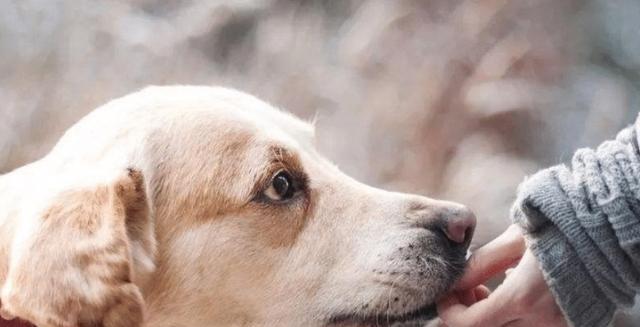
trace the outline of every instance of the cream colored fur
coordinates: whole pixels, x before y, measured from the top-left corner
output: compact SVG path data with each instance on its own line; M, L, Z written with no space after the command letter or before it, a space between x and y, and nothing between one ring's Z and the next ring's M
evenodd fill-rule
M242 92L222 88L177 86L148 88L103 105L72 127L46 157L0 177L0 284L3 316L26 318L41 327L105 325L110 326L313 326L351 323L353 319L339 317L403 315L433 302L453 281L457 273L437 234L430 227L440 218L467 210L460 205L413 195L389 192L364 185L346 176L313 149L313 127ZM300 198L287 204L273 204L255 199L269 182L275 169L298 170L307 177L307 189Z

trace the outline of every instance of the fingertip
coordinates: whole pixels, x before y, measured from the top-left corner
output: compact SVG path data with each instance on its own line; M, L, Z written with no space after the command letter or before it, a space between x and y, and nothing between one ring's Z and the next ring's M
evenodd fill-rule
M478 300L476 296L475 292L472 288L468 290L456 292L461 303L465 305L466 306L470 306L476 303Z
M453 289L459 291L470 289L485 282L494 276L503 272L507 269L518 263L522 257L526 249L524 239L517 226L512 225L502 234L473 253L467 262L465 271L458 281L454 284Z
M476 298L476 301L480 301L485 299L488 298L491 293L491 290L487 287L483 285L478 285L473 291Z

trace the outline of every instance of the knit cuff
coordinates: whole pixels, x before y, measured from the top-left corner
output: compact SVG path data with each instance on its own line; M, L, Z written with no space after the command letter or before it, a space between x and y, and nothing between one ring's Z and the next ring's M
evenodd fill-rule
M512 210L512 218L524 231L530 248L538 260L546 282L568 322L574 326L606 326L612 318L615 311L615 306L602 292L592 278L565 234L560 230L556 224L569 220L570 215L576 215L569 200L557 181L552 168L539 172L520 185L517 199Z

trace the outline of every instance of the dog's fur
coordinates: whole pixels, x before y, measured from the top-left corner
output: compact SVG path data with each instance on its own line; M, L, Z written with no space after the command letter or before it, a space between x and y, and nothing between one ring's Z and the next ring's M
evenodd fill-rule
M313 127L248 95L224 88L175 86L149 88L103 105L69 129L53 150L42 159L0 177L0 277L2 314L4 318L20 317L40 326L225 326L229 325L274 326L310 326L366 323L377 319L380 324L412 318L452 284L463 268L465 249L451 246L438 230L448 217L471 214L459 204L375 189L350 179L313 149ZM274 174L282 169L291 173L302 184L300 194L285 203L275 203L263 198Z

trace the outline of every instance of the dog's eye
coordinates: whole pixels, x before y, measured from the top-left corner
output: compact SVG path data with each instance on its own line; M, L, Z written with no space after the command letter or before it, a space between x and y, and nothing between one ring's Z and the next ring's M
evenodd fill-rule
M293 179L290 174L286 171L282 170L273 176L271 183L268 188L264 192L265 196L274 201L284 201L290 199L295 193L295 187Z

